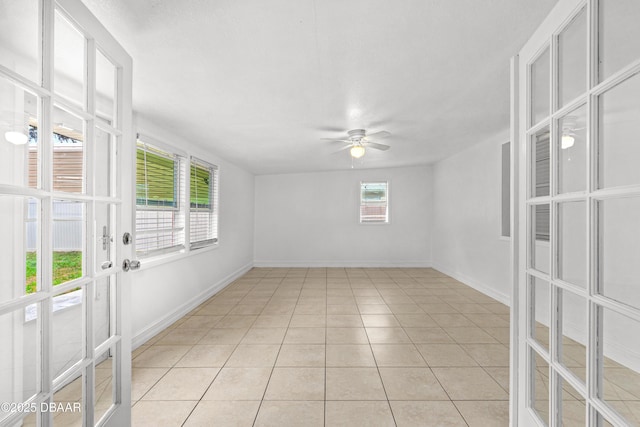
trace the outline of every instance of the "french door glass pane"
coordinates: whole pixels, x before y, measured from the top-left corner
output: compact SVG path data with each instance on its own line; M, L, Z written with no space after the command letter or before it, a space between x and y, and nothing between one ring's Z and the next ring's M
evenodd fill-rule
M531 159L531 176L530 178L532 186L530 191L531 197L549 196L550 192L550 138L549 127L545 127L532 136L530 141Z
M58 377L78 362L83 359L84 352L83 335L83 323L84 289L80 288L67 293L53 297L53 332L52 336L53 346L53 378Z
M57 191L75 193L81 193L85 191L85 156L84 152L85 138L85 125L82 119L58 107L54 107L53 116L53 120L54 124L52 141L53 145L53 190Z
M40 265L39 234L40 203L37 199L17 196L1 195L0 200L0 235L4 237L5 241L11 243L2 246L0 250L0 302L5 302L29 293L36 292L38 287L38 273Z
M64 17L60 13L56 11L55 15L54 30L54 87L55 93L64 97L81 107L85 105L85 37Z
M54 414L53 421L54 426L58 425L78 427L82 426L83 422L82 415L83 404L82 393L83 384L86 380L83 375L78 375L76 378L54 393L53 402L57 405L63 404L65 407L69 407L71 410Z
M530 329L532 338L536 340L542 347L549 351L549 347L550 303L550 286L548 282L539 279L531 276L529 281L530 287L529 293L530 297L531 321Z
M559 362L569 369L572 373L584 383L586 383L586 366L587 360L586 351L586 347L588 335L587 324L587 310L586 299L578 295L566 290L559 290L560 300L561 325L559 333L561 339L559 355Z
M95 99L96 107L96 113L99 118L113 125L114 113L114 106L116 83L116 68L102 52L98 49L96 52L96 95Z
M587 187L586 165L587 155L587 137L586 122L587 114L586 105L583 105L561 118L558 123L558 142L557 154L558 168L558 193L563 193L579 191L584 191Z
M624 198L606 199L598 202L599 255L599 293L620 302L640 309L640 264L637 259L640 252L640 197L628 197Z
M37 96L12 83L0 77L0 183L34 188L38 187L38 143L36 133L32 131L38 127L38 104L39 100Z
M95 133L95 159L94 167L95 195L107 197L112 196L114 191L113 184L112 168L116 160L115 137L102 129L96 128Z
M562 415L561 420L561 425L564 427L584 427L586 424L586 408L585 399L567 382L561 379L562 383L562 406L561 411Z
M113 319L111 311L113 306L111 303L115 297L115 291L116 275L99 278L95 283L95 290L93 304L94 341L95 347L97 347L113 335L115 330L112 323Z
M558 278L586 289L587 285L587 253L588 249L587 242L587 219L586 202L582 201L568 202L558 203L558 237L557 241L558 247L557 251L558 267Z
M602 351L604 356L603 377L599 395L603 399L632 425L640 425L640 414L638 406L640 401L640 339L640 323L612 310L601 308L603 315L603 328Z
M530 66L531 90L531 102L530 106L531 116L531 124L534 125L549 115L550 97L550 51L548 46L543 52Z
M586 9L583 9L574 19L560 34L558 40L558 71L559 77L558 84L559 98L560 106L564 106L570 101L583 94L586 90L587 43L587 28Z
M603 188L626 185L636 185L640 184L640 126L640 78L640 74L636 74L603 94L599 98L599 142L598 146L599 188Z
M531 399L530 406L542 420L547 425L549 425L549 391L550 387L549 374L549 364L540 356L534 350L530 349L530 374L527 378L533 378L533 382L529 384L531 385L530 393Z
M550 204L540 204L530 206L531 226L531 231L529 239L530 243L530 267L547 274L549 273L549 263L550 211Z
M81 202L62 200L53 200L52 204L53 212L52 236L53 238L53 263L52 267L53 275L53 287L84 276L84 266L85 238L86 222L85 217L86 213L85 204Z
M94 423L98 422L114 404L114 390L115 384L113 375L115 367L111 355L115 353L115 348L108 350L105 354L96 356L95 376L94 411Z
M599 413L597 415L598 423L595 425L601 425L605 427L614 427L614 425L612 424Z
M23 308L15 311L0 315L0 335L2 339L2 345L0 345L0 371L3 379L0 383L0 402L7 403L20 403L37 394L38 356L39 348L38 344L39 336L36 319L25 322ZM0 411L0 424L3 419L13 414L9 411Z
M640 44L636 41L640 40L640 27L638 23L640 19L640 3L636 0L599 0L599 48L599 81L602 81L640 57Z
M39 49L40 45L39 30L39 0L23 0L19 1L5 0L0 0L0 64L17 73L35 82L39 82Z

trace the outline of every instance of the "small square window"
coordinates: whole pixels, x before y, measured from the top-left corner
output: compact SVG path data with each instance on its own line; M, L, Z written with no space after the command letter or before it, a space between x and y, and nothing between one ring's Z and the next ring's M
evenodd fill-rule
M360 182L360 223L389 223L388 195L388 182L384 181L376 182Z

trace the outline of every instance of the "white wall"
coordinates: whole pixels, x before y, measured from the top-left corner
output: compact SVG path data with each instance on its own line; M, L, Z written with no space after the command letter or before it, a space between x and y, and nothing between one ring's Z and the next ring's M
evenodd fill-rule
M501 145L508 140L508 134L505 132L473 146L453 156L436 163L433 168L433 267L473 287L504 303L509 305L511 286L509 262L510 258L510 241L500 237L501 231Z
M157 263L149 267L150 262L143 260L141 270L134 272L132 294L133 319L132 330L134 341L134 348L185 314L205 299L251 268L253 259L254 211L254 175L209 153L190 145L178 137L163 131L154 124L137 117L137 130L156 139L189 151L201 158L219 166L220 187L219 202L219 246L215 249L202 249L182 258L171 258L165 263Z
M255 266L431 266L431 228L432 174L430 166L380 169L356 169L345 171L255 176ZM389 180L390 224L373 224L363 225L359 223L359 182L368 180Z

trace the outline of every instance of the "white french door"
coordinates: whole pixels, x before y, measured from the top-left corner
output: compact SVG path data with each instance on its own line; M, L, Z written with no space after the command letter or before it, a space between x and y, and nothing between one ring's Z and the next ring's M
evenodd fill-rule
M519 161L518 287L517 346L517 420L520 425L581 426L640 425L640 24L640 0L561 0L520 52L518 59L518 114L517 118Z
M134 152L131 105L131 59L79 0L0 0L0 340L0 425L127 425L130 421L130 333L128 276L122 272L121 262L131 256L131 247L123 243L122 234L132 228L132 173Z

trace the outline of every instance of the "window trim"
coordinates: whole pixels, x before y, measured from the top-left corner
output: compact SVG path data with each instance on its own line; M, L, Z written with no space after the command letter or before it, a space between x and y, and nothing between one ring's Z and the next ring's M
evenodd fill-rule
M357 200L358 206L357 210L358 212L358 223L365 226L372 225L376 226L383 225L391 225L390 193L390 189L391 183L389 179L380 179L376 180L359 180ZM362 184L386 184L386 220L382 221L362 221L361 209L362 207Z
M182 188L184 192L179 208L185 216L184 223L184 244L160 249L143 254L136 255L145 261L141 264L141 270L161 265L188 257L196 253L200 253L219 248L219 220L220 166L195 153L181 149L143 133L138 133L137 138L154 147L173 154L179 156L184 163L184 176L180 177L185 180ZM191 209L190 188L192 159L196 159L199 163L211 166L215 170L216 188L212 187L212 198L215 229L215 238L204 241L191 242L191 223L190 219ZM135 179L132 184L134 188L133 195L134 200L132 213L134 226L138 206L136 202ZM170 210L175 208L165 207L153 207L147 210ZM133 248L135 254L136 252L135 238L134 238ZM137 233L134 228L134 237ZM133 150L138 150L136 145Z

